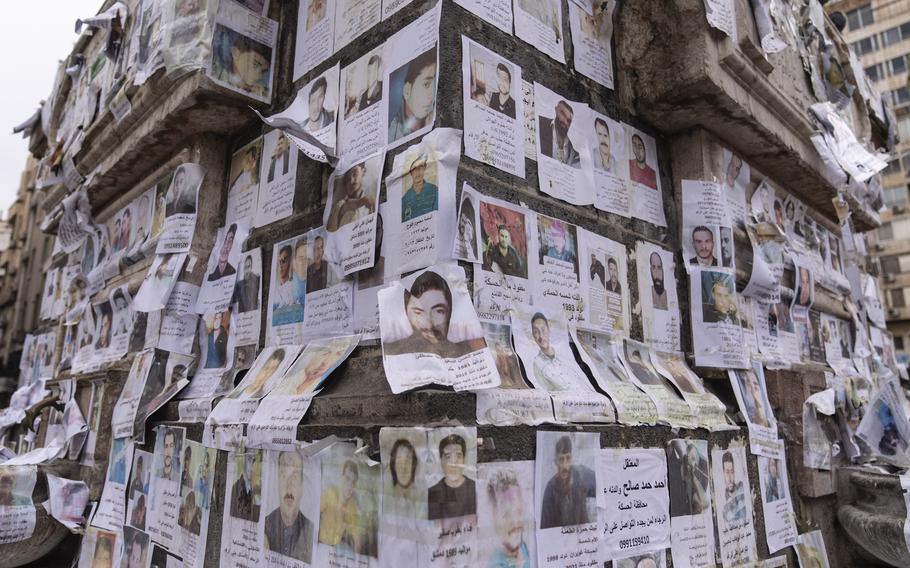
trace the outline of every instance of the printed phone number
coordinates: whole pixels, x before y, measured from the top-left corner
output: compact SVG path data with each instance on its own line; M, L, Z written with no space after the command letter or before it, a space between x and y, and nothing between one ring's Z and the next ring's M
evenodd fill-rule
M631 548L639 546L649 544L649 536L639 536L641 537L636 537L625 539L619 541L619 548L622 549Z

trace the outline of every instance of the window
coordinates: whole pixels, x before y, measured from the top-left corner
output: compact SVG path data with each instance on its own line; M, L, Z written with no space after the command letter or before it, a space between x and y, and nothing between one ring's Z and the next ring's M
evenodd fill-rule
M894 236L894 232L892 223L888 222L889 223L884 223L877 229L878 235L880 241L888 241L893 240Z
M883 200L886 206L891 207L905 204L907 200L907 186L898 186L896 187L885 188L883 191ZM910 158L910 154L904 157L905 161L905 165L910 162L907 158Z
M890 306L893 308L902 308L906 306L905 297L903 288L889 289L888 291L890 298Z
M859 56L865 55L874 51L878 48L878 44L876 36L872 36L865 38L858 41L853 44Z
M891 73L894 75L906 72L907 68L906 60L906 56L902 56L891 59L889 63L891 68Z
M881 45L883 48L899 42L902 40L900 27L893 27L881 33Z
M910 140L910 114L903 114L898 119L898 129L900 136L901 140Z
M874 23L874 15L871 4L866 4L847 13L847 18L850 30L853 31L857 30Z
M902 87L891 91L893 103L896 105L905 103L910 102L910 90L906 87Z
M871 81L876 82L880 80L884 77L882 70L882 64L879 63L865 68L865 71L868 77Z
M889 256L887 257L880 257L879 261L880 261L881 274L895 274L899 273L900 269L900 264L899 257L895 256Z
M896 173L900 173L901 170L900 165L900 161L896 158L889 161L887 167L882 171L882 175L886 176L891 175Z
M894 345L896 350L904 350L904 338L901 336L896 336L892 339L894 340Z

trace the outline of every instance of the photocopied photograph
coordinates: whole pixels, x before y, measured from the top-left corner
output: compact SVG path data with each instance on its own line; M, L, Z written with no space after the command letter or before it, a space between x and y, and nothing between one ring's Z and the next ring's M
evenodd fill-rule
M563 25L562 4L556 0L515 0L513 4L515 32L518 37L560 63L565 63L565 39L563 35Z
M388 144L394 144L402 139L406 139L426 128L431 127L435 119L437 68L437 48L434 46L418 55L399 68L390 71L389 76L388 131Z
M318 485L320 475L318 459L308 457L299 450L285 452L268 452L264 460L263 473L263 507L259 526L267 561L276 562L280 560L268 560L275 555L310 565L314 557L317 517L320 507Z
M225 223L229 225L241 219L253 216L256 212L261 182L260 172L263 155L263 137L258 137L234 152L232 157L227 181L228 185L227 204L225 216Z
M212 56L208 72L213 81L218 84L262 102L271 101L278 22L249 13L246 9L239 6L222 6L215 20L212 42ZM235 11L241 11L245 14L235 15Z
M479 566L530 566L536 555L536 541L534 507L534 461L513 461L484 463L478 465L478 502Z
M732 566L757 560L757 553L751 495L746 464L746 449L740 446L723 449L715 447L711 449L711 461L715 508L721 556Z
M338 154L343 159L357 160L373 153L385 146L387 134L385 123L388 115L387 100L383 98L384 80L388 58L384 44L365 54L341 70L341 100L340 104Z

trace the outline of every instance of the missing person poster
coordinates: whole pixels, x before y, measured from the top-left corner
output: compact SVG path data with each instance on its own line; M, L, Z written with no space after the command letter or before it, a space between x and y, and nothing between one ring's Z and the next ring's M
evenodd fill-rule
M117 401L112 412L111 425L112 432L115 437L128 437L132 435L134 423L145 387L149 370L153 360L154 350L144 350L134 357L130 370Z
M394 264L390 259L391 245L387 244L393 235L386 239L385 223L384 219L392 219L395 209L389 201L379 204L374 252L375 261L373 267L359 271L356 275L356 283L353 294L353 334L361 334L361 341L379 339L379 314L378 293L384 284L398 277L399 273L395 271Z
M277 21L256 15L237 3L219 3L219 10L215 20L212 38L212 57L207 74L216 84L264 103L271 103L275 65L275 55L279 25Z
M263 154L263 137L258 137L234 152L231 160L228 181L228 191L225 218L226 226L234 223L241 219L251 218L257 212L257 203L261 185L260 164Z
M295 54L292 78L295 82L332 55L334 51L335 23L336 15L336 0L304 0L298 4L297 21L297 28L295 44Z
M580 327L621 335L628 335L630 319L630 300L626 249L623 244L583 229L579 229L580 291L583 308L579 323Z
M598 209L629 218L631 209L631 184L629 180L628 141L625 124L592 110L590 111L593 119L587 127L592 158L594 189L594 206ZM585 12L580 12L585 19L590 17Z
M247 450L243 452L229 452L227 456L221 537L221 565L231 568L249 568L258 564L261 557L261 547L258 535L258 525L262 509L262 452L257 450Z
M114 532L93 527L87 527L79 554L79 566L114 566L117 559L121 557L122 542L119 532Z
M338 150L340 160L358 160L375 153L385 147L386 135L387 100L383 96L383 81L385 74L385 43L341 69L341 106L339 111Z
M706 390L702 380L688 365L682 353L674 354L662 353L651 350L651 361L658 372L675 386L686 401L694 410L698 425L713 431L730 429L734 427L728 423L726 416L726 406L712 393Z
M524 134L524 101L520 95L521 77L521 68L513 63L466 37L462 36L462 62L464 103L465 154L469 157L520 177L525 178L525 164L523 148Z
M537 557L534 506L534 488L535 462L530 460L525 461L493 462L478 464L478 548L477 561L479 566L531 566Z
M269 451L264 454L262 472L262 505L259 517L258 529L259 539L263 546L262 553L267 567L297 568L317 565L315 551L320 511L320 495L318 489L321 483L320 460L298 448L288 452Z
M535 499L538 564L541 568L568 568L572 566L595 564L602 562L599 549L603 527L598 517L597 505L604 490L603 477L595 473L601 466L600 434L575 432L551 432L538 430L537 434L535 470Z
M166 304L187 259L187 253L167 253L158 255L151 264L145 277L133 301L133 309L142 312L152 312L164 309Z
M667 462L665 452L659 449L624 449L608 448L600 451L597 474L604 479L599 482L603 489L599 514L602 530L601 549L607 558L618 558L634 553L650 552L668 548L670 544L670 498L667 487Z
M532 277L535 284L532 297L535 306L554 311L563 311L570 322L582 318L583 302L580 290L579 261L579 230L577 226L558 219L536 214L536 235L538 256L531 264Z
M414 563L417 558L420 545L424 539L424 528L427 522L427 476L422 473L423 465L429 463L427 433L423 428L395 428L385 427L380 430L379 439L381 461L382 513L379 519L379 554L384 564L403 565Z
M273 244L272 251L271 281L269 287L267 315L268 329L267 345L302 344L308 278L308 274L327 262L321 258L325 248L325 239L321 236L318 248L320 255L319 262L315 259L310 263L307 249L309 233Z
M336 53L381 21L381 0L337 0L335 11L334 49Z
M240 259L242 247L249 232L248 219L244 219L218 229L214 245L210 254L207 267L200 291L197 297L196 312L202 314L212 311L222 311L228 308L233 295L238 274L238 263Z
M393 252L393 262L398 273L405 273L432 265L451 258L449 243L453 242L455 233L455 192L456 176L460 159L461 131L453 129L434 129L420 141L395 157L391 172L386 178L387 202L391 211L391 218L386 218L384 226Z
M198 193L204 178L205 170L202 166L194 163L184 163L177 167L167 193L164 225L157 244L156 253L160 255L189 252L195 229L197 213Z
M732 224L726 205L727 201L721 184L716 182L693 180L682 180L683 218L683 256L686 261L687 270L692 266L707 267L731 270L735 269Z
M629 177L632 189L632 201L631 216L660 227L667 227L665 212L663 205L662 190L659 172L656 139L630 126L626 126L625 130L628 137L628 146L630 150L630 157L628 161Z
M436 113L436 97L438 73L438 32L442 5L437 5L391 36L386 43L387 62L384 71L382 96L387 106L387 136L385 141L388 149L392 149L429 131L434 125Z
M668 423L672 426L694 427L697 423L693 410L664 377L659 374L652 362L651 352L645 344L624 337L620 357L628 371L630 380L649 396L654 403L657 410L660 421Z
M48 514L72 531L85 524L85 511L89 501L89 488L83 481L66 479L47 472L47 478L49 498Z
M565 63L565 49L563 31L562 3L557 0L516 0L513 4L514 13L515 35L535 47L543 53L560 63Z
M134 450L133 461L130 473L130 479L126 495L126 525L145 532L151 496L150 487L153 464L153 454L142 450Z
M257 248L241 254L239 260L239 271L235 282L231 301L233 316L233 329L235 346L258 345L260 335L262 294L262 248Z
M328 238L327 244L330 254L340 266L342 275L346 276L355 272L372 267L375 261L374 255L376 234L378 200L380 188L384 155L380 152L354 164L340 164L329 178L327 204L322 218Z
M599 2L594 2L591 13L574 1L568 3L570 25L573 47L574 67L581 74L612 90L614 80L612 52L613 16L617 0L608 0Z
M496 387L500 384L500 378L469 295L463 269L452 263L430 268L390 285L379 292L380 324L384 368L393 392L398 393L429 384L442 384L460 390Z
M539 186L542 192L575 205L585 205L593 203L594 187L593 171L589 146L589 137L584 129L590 118L590 109L587 104L568 100L535 81L534 92L537 133L537 161ZM536 2L535 5L544 6L546 2Z
M180 475L186 437L184 428L159 425L156 429L156 436L150 492L151 497L146 528L154 541L170 550L176 551L180 543L180 535L178 523L181 502L180 493Z
M670 502L670 535L672 555L675 566L682 568L698 568L715 566L715 548L714 525L711 501L711 472L709 468L707 440L675 439L667 442L667 455Z
M14 466L5 465L0 473L0 544L6 544L26 540L33 535L36 522L36 510L32 496L37 480L37 469L34 465Z
M513 18L512 5L510 0L496 0L489 2L478 0L457 0L456 3L485 21L495 26L507 34L511 34L513 29Z
M770 554L797 543L796 517L790 495L785 453L784 442L779 440L777 450L777 457L758 456L759 481L761 490L764 522L766 540Z
M274 129L265 134L262 139L262 156L258 179L259 190L257 204L254 213L253 227L262 227L292 215L297 173L298 149L292 146L289 136L279 129Z
M712 475L721 561L724 568L730 568L758 560L752 506L752 498L749 483L745 447L732 447L727 449L713 448L711 452Z
M179 550L185 568L200 568L205 561L209 518L212 504L213 486L217 452L214 448L207 448L196 442L188 440L184 447L180 485L180 504L177 523L180 528L180 541Z
M280 383L260 402L247 427L247 446L289 451L295 446L297 426L309 407L313 398L323 386L325 381L334 369L344 361L357 345L360 339L357 335L313 340L308 344L285 374Z
M681 319L675 273L675 262L673 253L654 244L639 240L636 244L636 268L640 303L641 301L643 335L646 342L658 351L671 352L681 351L680 334L680 323Z
M745 417L749 430L751 453L768 457L776 457L778 441L777 423L769 403L763 368L761 362L757 360L752 360L750 369L728 370L730 379L741 413Z
M732 273L719 269L690 265L690 301L693 338L696 366L732 368L740 369L748 366L742 338L743 332L740 323L739 307L735 290L735 281Z

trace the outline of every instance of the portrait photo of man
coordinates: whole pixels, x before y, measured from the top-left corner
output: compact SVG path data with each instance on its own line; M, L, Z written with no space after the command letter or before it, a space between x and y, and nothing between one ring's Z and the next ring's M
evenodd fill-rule
M441 440L438 447L438 454L443 477L435 484L429 487L427 494L428 512L428 520L458 518L476 514L476 492L475 481L466 475L465 464L467 453L467 444L465 439L457 434L451 434Z
M596 498L596 478L593 469L580 463L575 463L573 453L573 441L569 435L562 435L556 442L553 455L557 472L546 482L541 508L540 529L578 525L592 522L593 502Z
M270 153L266 183L272 183L276 180L276 175L281 178L288 175L290 164L291 151L289 139L284 134L279 132L276 141L275 146Z
M332 268L324 257L325 249L325 240L323 236L319 235L313 239L313 253L311 261L307 268L306 293L316 292L325 289L331 284L335 283L335 276Z
M645 355L643 355L641 350L626 344L627 362L632 373L642 384L652 386L659 386L663 384L660 377L656 373L650 365L650 361L645 361Z
M109 533L102 533L99 530L97 533L94 550L92 555L91 568L110 568L113 566L114 546L117 536Z
M231 489L230 517L250 522L258 522L261 508L261 498L260 494L261 488L259 475L261 464L261 452L246 452L236 458L235 467L239 469L238 476Z
M177 168L172 179L170 190L168 192L168 199L166 209L166 217L178 214L196 214L196 180L188 179L191 177L185 166L182 165Z
M401 222L409 221L438 210L438 187L426 178L427 166L427 158L426 154L419 154L410 164L406 178L409 180L409 185L402 196L401 205Z
M146 568L146 563L147 551L149 536L139 531L130 531L127 527L124 531L125 541L123 553L121 559L121 568ZM129 533L132 537L126 537Z
M366 162L361 162L351 167L335 180L332 196L332 203L326 224L326 231L334 232L371 214L376 212L376 187L367 188L364 183L367 172Z
M689 259L689 264L703 266L714 267L718 266L718 261L714 254L715 239L713 231L709 228L705 226L697 226L692 231L692 245L696 255Z
M603 263L598 259L596 253L591 253L590 258L590 264L589 269L591 282L597 284L602 288L606 288L606 270Z
M237 229L236 223L232 223L225 233L219 252L216 264L209 274L207 280L210 282L214 282L228 276L232 276L236 274L236 268L230 264L229 259L232 250Z
M777 501L786 497L786 490L782 481L779 469L779 460L772 458L764 458L767 462L766 474L763 482L765 490L764 495L764 503L770 503Z
M516 471L505 469L501 469L496 471L486 484L486 495L494 521L494 527L496 535L496 543L483 565L487 568L510 567L531 567L531 558L526 534L530 526L524 498Z
M201 527L202 511L199 507L196 500L196 495L194 491L190 490L186 494L181 504L178 514L178 525L182 527L191 533L198 536L200 533Z
M721 254L721 266L728 268L733 268L733 262L734 246L732 230L730 227L720 227L719 230L720 234Z
M373 54L369 59L367 66L367 85L360 97L357 106L357 112L362 111L381 101L382 97L382 89L383 83L382 79L383 67L383 60L379 54Z
M616 160L612 154L610 132L607 122L603 118L597 117L594 122L594 128L596 137L597 145L594 152L594 167L603 171L612 173L616 173Z
M506 64L501 62L496 65L497 91L490 95L489 106L494 110L507 116L512 119L516 119L516 106L514 97L511 95L512 77L512 72Z
M541 312L537 312L531 318L531 335L538 349L533 361L533 374L542 389L553 392L566 391L587 383L587 379L579 375L580 372L574 360L570 361L564 359L551 342L550 323L547 317Z
M259 187L259 166L262 149L262 140L258 137L256 140L240 150L235 154L231 162L231 175L229 189L229 194L238 194Z
M307 7L306 18L304 27L306 31L310 31L313 27L324 19L326 15L327 4L326 0L309 0Z
M752 424L768 428L771 424L771 420L766 409L768 408L767 397L754 369L735 370L734 372L738 383L738 389L741 394L744 407L744 413L748 421Z
M543 258L548 258L572 264L573 268L577 267L576 242L576 232L575 227L564 222L543 217L539 217L538 222L539 252L541 258L540 263L544 264Z
M706 453L699 446L697 441L678 439L670 441L668 455L668 481L670 489L671 516L675 517L697 515L710 510L710 475Z
M441 275L431 271L425 271L416 278L410 288L403 291L405 313L411 329L411 334L405 338L383 344L384 355L395 355L413 353L432 353L444 358L452 358L459 357L482 347L482 341L467 340L455 342L449 340L448 335L452 314L452 294L449 285Z
M179 481L180 467L180 452L183 445L183 437L179 430L171 428L166 428L163 434L161 466L156 473L156 477L175 482Z
M800 306L807 307L812 303L813 295L813 286L811 274L808 268L800 266L798 269L798 281L796 297L796 305Z
M619 279L619 270L618 263L614 257L608 257L607 264L609 275L609 279L606 285L606 290L614 294L621 295L622 289Z
M260 306L260 296L261 274L254 272L254 261L252 255L248 254L242 259L242 275L236 282L231 304L236 304L238 313L246 313L252 311L258 310Z
M216 24L212 41L212 74L215 80L258 98L263 99L269 96L271 88L271 70L272 48L221 24Z
M228 346L231 310L217 311L213 313L211 321L207 322L207 334L206 336L207 344L205 368L224 368L227 364Z
M277 372L283 363L286 356L286 352L284 348L277 348L259 365L254 365L242 382L229 396L231 398L241 398L258 399L264 397L267 393L268 383Z
M496 226L495 241L491 238L487 241L483 261L483 269L489 271L496 271L508 276L527 278L527 260L517 252L512 243L512 236L510 228L504 223Z
M658 252L652 252L649 257L650 276L652 281L651 292L652 304L654 309L664 311L668 310L668 300L667 291L664 285L664 273L663 260Z
M719 323L738 324L739 318L733 280L731 275L708 271L702 273L702 314L704 323Z
M569 137L569 133L574 117L574 112L570 105L564 100L559 100L555 106L554 113L554 118L539 116L538 121L538 138L541 154L573 168L581 168L580 157Z
M477 232L475 210L471 197L466 195L462 199L457 223L456 244L456 256L472 262L477 260Z
M327 479L323 478L324 486L320 499L319 542L347 552L376 557L378 550L378 524L374 509L361 502L368 500L370 493L359 488L361 469L354 459L345 459L341 467L341 474L336 483L326 484ZM364 475L370 472L365 470Z
M304 493L304 457L297 451L279 452L277 460L277 482L275 500L279 505L266 516L264 523L264 542L266 549L309 564L312 558L313 538L314 529L312 521L301 512L301 503Z
M722 460L722 468L724 481L722 515L727 524L738 523L746 521L748 513L747 508L745 490L743 482L738 480L737 470L735 460L732 453L729 450L723 453Z
M278 309L293 306L296 302L296 288L292 273L292 253L293 249L290 244L283 244L278 251L277 266L277 277L273 286L269 293L273 309Z
M388 142L392 143L434 123L435 114L437 66L437 52L435 47L419 55L404 66L394 71L390 76L390 96L388 130Z
M647 164L647 152L644 140L641 135L636 133L631 136L630 142L633 158L629 161L630 177L633 182L641 184L652 189L657 189L657 176L655 170Z
M304 125L305 130L312 133L320 130L333 124L335 117L334 111L328 110L325 106L325 102L328 85L327 79L323 76L319 76L312 84L308 96L308 114L307 119Z

